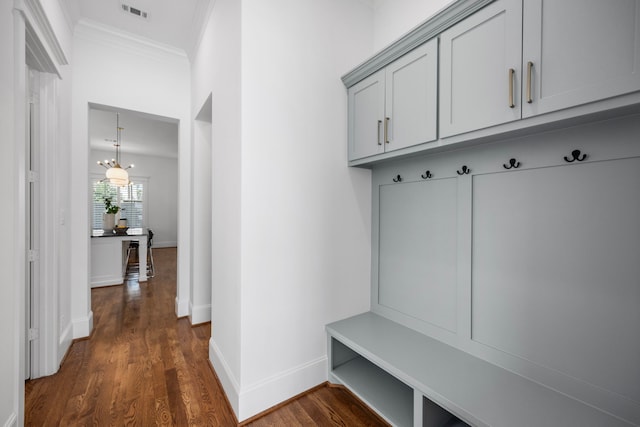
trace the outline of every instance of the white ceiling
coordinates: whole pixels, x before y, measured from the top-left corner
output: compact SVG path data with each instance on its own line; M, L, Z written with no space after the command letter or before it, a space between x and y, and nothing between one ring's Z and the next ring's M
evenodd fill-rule
M200 36L200 32L215 0L62 0L74 25L82 18L99 22L108 26L184 50L188 54L192 53ZM148 13L148 19L143 19L122 10L122 3Z
M178 158L178 149L179 127L177 120L136 112L108 107L92 105L89 112L89 137L91 149L110 151L114 153L110 158L115 156L114 140L116 139L116 111L120 112L120 127L124 128L121 133L121 152L174 158ZM91 159L93 161L104 159Z

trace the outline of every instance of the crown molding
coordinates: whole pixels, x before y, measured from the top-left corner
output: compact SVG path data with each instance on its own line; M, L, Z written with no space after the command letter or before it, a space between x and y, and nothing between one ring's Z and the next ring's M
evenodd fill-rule
M187 52L188 56L192 61L197 52L202 40L208 22L215 6L216 0L200 0L196 8L192 22L191 29L187 43Z
M361 80L386 66L400 57L429 40L437 36L448 28L482 8L495 0L459 0L434 15L434 16L412 30L404 36L346 74L341 78L346 87L350 87Z
M80 39L98 43L121 50L154 58L181 60L188 60L187 54L184 50L124 31L86 18L81 18L75 26L74 37Z

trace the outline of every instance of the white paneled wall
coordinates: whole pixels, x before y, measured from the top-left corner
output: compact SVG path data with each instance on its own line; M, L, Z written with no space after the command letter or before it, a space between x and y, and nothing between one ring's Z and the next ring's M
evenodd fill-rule
M529 379L633 423L640 420L640 338L638 334L640 291L637 255L640 251L640 200L637 189L640 178L639 118L637 114L440 154L421 156L374 167L372 311ZM458 174L463 165L472 171L468 174ZM423 179L424 170L429 170L433 178ZM574 150L581 150L577 161L573 156ZM392 182L400 174L403 182ZM513 157L516 167L508 168Z

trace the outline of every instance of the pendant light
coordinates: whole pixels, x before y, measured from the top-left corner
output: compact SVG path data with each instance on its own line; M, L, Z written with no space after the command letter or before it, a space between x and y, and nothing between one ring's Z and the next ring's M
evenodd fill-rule
M129 186L130 182L127 170L134 167L133 163L126 168L122 168L120 164L120 155L121 131L124 129L119 126L119 113L116 113L116 118L117 138L115 141L114 145L116 149L116 154L114 159L101 161L98 161L97 164L106 168L106 178L113 184L119 187Z

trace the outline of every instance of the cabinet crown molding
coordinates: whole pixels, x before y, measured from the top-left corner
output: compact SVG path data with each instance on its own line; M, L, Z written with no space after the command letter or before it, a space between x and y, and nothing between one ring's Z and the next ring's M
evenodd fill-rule
M344 84L347 88L352 86L359 81L379 70L420 45L433 38L445 30L495 0L459 0L445 8L426 21L409 32L401 38L379 52L371 58L358 66L354 69L346 74L341 78Z

